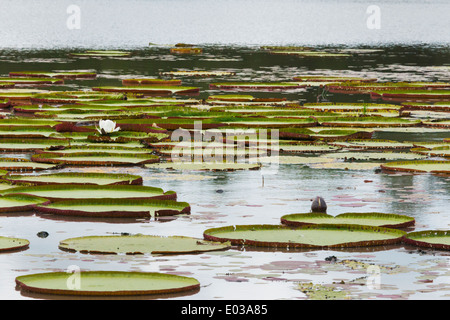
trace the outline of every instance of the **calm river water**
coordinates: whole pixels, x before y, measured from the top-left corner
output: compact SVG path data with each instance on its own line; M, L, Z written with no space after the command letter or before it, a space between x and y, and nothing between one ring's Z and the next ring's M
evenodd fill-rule
M450 81L449 18L450 4L446 1L375 1L380 10L380 29L369 29L367 9L374 1L250 1L159 0L155 1L17 1L3 0L0 15L0 76L18 70L95 70L100 76L93 81L68 81L59 89L68 90L86 89L96 85L119 85L122 78L158 76L159 72L180 69L228 70L238 73L232 80L255 81L289 80L302 73L375 77L382 81ZM449 253L436 251L422 251L404 245L355 250L273 251L238 249L206 254L162 256L83 255L58 250L58 241L73 237L125 232L160 235L181 235L202 238L204 229L235 224L278 224L282 214L309 212L312 197L320 195L326 199L329 213L335 215L346 212L377 212L406 214L416 218L415 230L448 229L450 225L450 178L430 175L382 174L369 170L320 169L297 165L280 165L278 173L264 177L257 171L214 173L185 172L181 173L137 168L119 169L96 168L108 172L124 172L142 175L146 185L177 191L179 201L190 202L192 209L191 215L145 222L93 221L34 216L0 216L0 232L2 236L12 236L29 239L31 243L29 250L0 255L0 299L16 299L53 298L49 296L24 295L15 290L14 280L18 275L67 269L72 264L84 270L116 270L165 272L196 277L201 283L201 289L192 295L160 297L167 299L307 299L297 286L300 281L326 285L340 283L351 299L448 299L450 294ZM327 48L331 45L337 48L357 47L381 49L377 52L357 54L349 58L304 58L270 55L259 50L259 44L304 44ZM109 48L134 50L134 57L117 59L70 59L66 54L80 48ZM450 137L450 133L444 129L416 133L376 132L375 137L403 141L434 141ZM183 42L204 44L204 53L196 56L172 56L165 46L148 46L149 42L160 44ZM254 96L284 97L301 102L315 102L320 88L291 93L261 93ZM201 99L219 92L208 89L208 83L218 80L185 78L183 84L201 87ZM381 270L381 286L374 289L367 285L367 265L378 265ZM80 29L67 28L67 9L71 4L79 7ZM371 100L367 96L330 94L326 98L331 101L361 102ZM333 255L342 263L330 264L324 260ZM38 231L48 231L48 238L37 238ZM352 269L347 261L357 261L360 265Z

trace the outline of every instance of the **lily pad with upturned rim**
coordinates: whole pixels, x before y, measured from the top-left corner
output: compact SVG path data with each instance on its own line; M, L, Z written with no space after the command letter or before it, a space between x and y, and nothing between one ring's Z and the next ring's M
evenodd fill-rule
M450 231L446 230L427 230L425 231L420 231L408 233L404 238L405 243L421 247L431 248L433 249L450 250Z
M97 74L95 72L71 71L52 72L40 71L20 71L16 72L10 72L9 75L11 77L22 77L51 78L74 79L83 79L87 78L89 79L96 78Z
M389 228L406 228L414 225L415 218L403 215L379 213L374 212L372 213L345 213L334 216L324 213L287 214L281 217L281 222L286 225L295 226L309 225L326 224L346 224L365 225Z
M15 281L19 289L31 292L40 293L62 295L112 296L137 295L163 294L194 291L200 289L200 283L194 278L183 276L169 274L141 272L109 271L82 271L78 274L64 272L54 272L24 275L16 277ZM79 288L75 281L73 287L69 286L70 281L73 276L79 276Z
M19 158L0 158L0 170L6 170L12 172L24 172L37 171L51 169L56 169L57 165L53 164L39 163L34 162L27 159Z
M313 248L317 249L334 248L361 247L394 244L401 241L406 232L395 229L368 226L354 225L323 224L319 225L309 225L294 228L282 225L242 225L230 226L208 229L204 233L204 239L212 241L228 241L235 245L243 245L282 248Z
M67 200L35 206L37 212L45 214L51 214L67 216L75 216L93 218L143 218L148 219L152 217L180 215L181 214L190 214L190 205L185 202L179 202L172 200L152 200L154 199L130 201L127 199L80 199L78 200Z
M77 184L86 185L142 185L143 181L142 176L127 174L119 174L95 172L59 172L59 173L36 175L10 175L2 178L13 183L28 183L34 185L57 184L66 184L79 185Z
M450 161L426 160L420 160L416 161L403 161L391 162L381 165L381 169L388 172L400 172L423 173L450 174Z
M163 199L167 200L171 199L172 200L176 199L176 193L172 191L163 192L165 191L163 189L154 187L137 185L89 185L67 184L51 184L47 185L41 185L25 187L19 187L5 190L0 193L2 195L22 194L31 195L44 198L54 202L58 201L84 199L127 199L132 202L136 200Z
M31 152L35 150L48 148L49 147L58 147L65 146L69 145L69 139L46 138L42 139L36 138L0 138L0 152Z
M221 163L215 162L183 162L164 162L153 164L146 164L145 167L151 169L164 169L186 171L225 171L248 170L259 170L261 167L261 165L256 163L239 163L231 162L227 163L225 162Z
M72 238L63 240L59 243L59 248L66 251L95 254L183 254L207 252L227 249L231 246L225 243L212 242L194 238L182 236L158 236L137 234L139 235L98 236L93 236Z
M97 152L82 152L78 153L62 154L64 155L50 153L36 154L32 156L32 160L36 162L43 163L60 164L76 166L130 166L143 165L143 164L159 162L159 157L151 154L127 154L119 153Z
M0 195L0 213L21 212L33 211L35 205L46 203L48 202L48 199L32 195L20 194L10 194L6 195Z
M24 239L0 236L0 252L12 251L21 250L28 248L30 243L28 240Z

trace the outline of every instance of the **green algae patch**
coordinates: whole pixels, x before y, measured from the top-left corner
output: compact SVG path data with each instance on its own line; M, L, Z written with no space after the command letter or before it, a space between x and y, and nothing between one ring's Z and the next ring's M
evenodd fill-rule
M312 282L306 283L298 283L298 289L302 292L311 300L345 300L350 299L348 296L348 292L336 289L332 286L328 286L324 285L311 283Z
M93 236L73 238L64 240L59 243L59 248L66 251L96 254L187 254L223 250L227 249L231 246L225 243L212 242L194 238L181 236L163 236L143 235L139 234L136 235L100 236Z
M65 216L75 216L93 218L143 218L148 219L153 217L179 215L180 214L190 214L190 207L188 203L184 202L178 202L174 200L164 200L142 199L131 201L128 199L80 199L76 200L65 200L47 204L40 205L36 205L36 209L39 213L60 215Z
M315 213L293 214L285 215L281 217L281 222L286 225L295 226L325 224L337 224L362 225L390 228L403 228L413 226L415 222L414 218L405 215L389 214L379 213L373 212L375 213L346 213L335 216L323 213Z
M19 289L30 292L60 295L113 296L136 295L165 294L199 290L200 284L196 279L189 277L159 273L135 272L111 271L83 271L78 273L56 272L33 274L25 275L17 277L15 281Z
M59 173L36 175L9 175L3 179L12 183L25 183L33 185L59 184L86 185L138 185L142 185L143 181L141 177L137 175L125 174L119 174L95 172L61 172Z
M421 247L431 248L433 249L450 250L450 231L446 230L445 231L441 230L428 230L424 231L420 231L408 233L405 237L404 240L405 243Z
M334 248L361 247L399 243L406 233L402 231L394 229L369 226L336 224L322 224L320 225L307 225L295 228L282 225L239 225L208 229L204 231L204 239L212 241L228 241L235 245L281 248L313 248L317 249Z
M6 237L0 236L0 252L14 251L27 249L29 246L29 241L25 239Z

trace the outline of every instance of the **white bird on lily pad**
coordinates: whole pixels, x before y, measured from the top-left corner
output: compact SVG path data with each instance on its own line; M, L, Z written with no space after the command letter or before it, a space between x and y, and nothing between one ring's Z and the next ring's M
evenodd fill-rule
M99 123L99 127L96 127L97 130L100 134L105 135L115 132L119 131L120 129L120 127L116 127L116 122L115 122L111 120L100 120Z

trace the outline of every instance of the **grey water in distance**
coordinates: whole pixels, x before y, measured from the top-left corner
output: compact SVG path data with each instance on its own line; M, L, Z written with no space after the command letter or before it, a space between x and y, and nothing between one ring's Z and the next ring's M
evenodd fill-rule
M65 48L69 47L122 48L146 47L149 43L162 44L171 44L180 42L200 44L254 45L341 45L420 44L445 45L450 42L450 20L448 16L450 9L450 1L442 0L433 1L411 0L374 1L370 0L282 0L278 1L258 0L221 0L217 1L195 0L95 0L63 0L59 1L45 0L2 0L0 14L0 48ZM79 15L79 25L75 28L67 27L72 15L71 6L77 6ZM371 6L376 6L379 11L379 28L370 28L370 20L373 14Z

